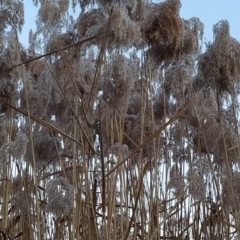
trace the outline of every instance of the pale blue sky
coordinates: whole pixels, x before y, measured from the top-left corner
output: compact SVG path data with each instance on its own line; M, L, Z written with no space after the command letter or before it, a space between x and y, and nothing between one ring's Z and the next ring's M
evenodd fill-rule
M213 30L213 25L223 19L228 19L230 26L230 32L232 36L240 41L240 0L182 0L182 6L180 14L182 18L187 19L193 17L197 17L203 22L205 27L204 34L206 41L213 41L213 35L212 28ZM20 41L24 47L28 47L28 33L31 28L35 29L35 21L37 13L37 8L33 6L32 1L30 0L25 0L25 25L22 33L20 37Z
M204 24L205 29L204 32L204 36L206 40L212 42L213 38L213 25L222 20L227 19L230 25L230 32L231 36L239 40L240 42L240 0L182 0L182 6L180 14L182 18L188 19L192 17L198 17Z

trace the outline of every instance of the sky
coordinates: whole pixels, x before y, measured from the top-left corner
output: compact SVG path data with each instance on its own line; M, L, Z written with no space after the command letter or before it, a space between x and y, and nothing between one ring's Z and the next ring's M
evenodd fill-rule
M206 42L213 41L213 25L217 23L222 20L228 20L230 27L230 35L240 41L240 0L181 0L182 6L180 13L180 16L184 18L184 19L188 19L192 17L197 17L203 22L204 26L204 37L206 40Z
M189 19L192 17L197 17L203 22L204 26L204 42L213 41L213 25L217 23L221 20L228 20L230 27L230 35L240 41L240 0L181 0L182 6L180 13L180 16L185 19ZM23 29L22 34L19 36L20 40L24 47L28 47L28 38L29 30L31 29L35 30L35 21L37 13L37 8L33 5L31 0L25 0L25 25Z

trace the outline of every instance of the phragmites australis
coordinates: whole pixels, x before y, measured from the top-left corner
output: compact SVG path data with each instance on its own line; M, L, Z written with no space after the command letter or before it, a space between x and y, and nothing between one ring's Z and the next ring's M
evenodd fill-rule
M167 96L171 95L177 100L179 100L185 97L190 91L193 73L194 73L193 70L194 60L191 56L187 55L180 59L176 64L172 64L172 65L166 68L165 78L164 87L165 93Z
M61 139L60 137L55 136L52 134L46 129L42 129L35 132L33 132L33 140L35 157L37 165L37 167L42 167L46 165L46 164L50 164L51 166L55 164L59 161L59 157L62 152ZM29 163L32 164L32 160L31 143L32 142L28 141L27 151L26 153L29 158Z
M39 31L43 33L44 37L50 39L51 33L49 36L50 29L52 26L54 29L54 31L61 28L63 23L63 21L62 16L67 12L69 5L69 0L57 0L55 1L42 1L40 7L38 11L38 22L37 26Z
M104 102L108 105L110 109L113 114L122 114L126 112L129 99L130 95L129 95L134 83L138 79L134 79L133 72L129 60L125 56L116 54L112 56L111 61L107 67L104 71L101 77L101 88L103 92L102 98Z
M28 136L27 137L26 133L17 133L15 138L14 140L9 147L9 151L14 159L20 160L22 156L24 156L27 150L27 146L29 141Z
M184 198L185 192L186 191L185 189L186 185L184 181L184 177L180 172L178 166L175 164L174 164L171 169L170 174L170 179L167 185L167 189L174 189L174 195L178 198Z
M182 20L179 15L181 4L179 0L168 0L158 4L154 4L147 6L146 15L144 20L142 24L142 31L147 43L150 45L150 52L154 60L159 64L163 63L168 64L173 61L177 61L183 56L191 54L196 54L199 50L199 39L201 39L203 34L203 25L198 18L193 18L189 20Z
M11 0L13 1L2 1L1 4L1 8L5 10L1 12L0 31L0 36L2 32L5 32L6 27L8 24L16 27L17 30L21 31L24 24L24 3L16 0Z
M240 176L239 172L233 171L235 172L228 172L227 169L224 169L223 172L223 193L222 197L223 205L227 212L232 212L235 207L238 212L240 209L240 200L239 202L240 196Z
M11 186L11 191L12 195L11 196L11 200L10 200L13 207L12 209L14 212L14 214L20 214L21 217L26 220L29 218L29 214L34 205L34 200L31 196L34 186L34 181L31 175L30 175L25 171L24 170L21 174L20 171L17 176L13 178ZM26 185L23 189L23 184L25 182Z
M206 52L200 55L198 63L198 75L204 79L204 81L214 89L220 93L228 92L233 94L234 86L239 82L240 70L239 54L240 46L236 40L230 36L229 29L229 23L225 20L223 20L214 26L214 42L208 45Z
M125 144L120 145L119 143L116 143L110 147L108 151L109 151L109 154L112 154L116 156L120 153L125 157L128 155L129 150L127 145Z
M188 175L189 189L189 194L196 200L204 200L206 196L206 188L204 180L202 176L195 174L190 171L189 171Z
M116 47L120 47L120 46L128 48L133 46L137 46L141 41L141 33L139 25L129 17L128 12L124 4L120 4L116 6L113 6L111 12L107 11L107 12L102 8L94 9L81 15L78 20L78 34L82 37L90 37L102 33L107 33L107 43L106 48L112 49ZM93 43L98 44L94 39Z
M73 206L74 196L73 186L72 186L66 178L60 177L58 178L49 180L47 183L46 187L47 201L47 210L51 213L57 217L61 217L69 213Z
M186 20L181 17L181 0L164 0L157 3L141 0L33 0L38 12L35 30L29 32L29 47L26 42L20 43L18 35L23 25L24 1L5 0L0 3L0 200L0 227L11 239L19 237L23 239L126 239L229 239L240 239L239 196L239 104L240 80L239 42L230 36L228 21L221 21L214 26L214 40L203 48L203 23L196 17Z
M163 60L166 61L175 59L179 57L180 49L178 47L182 45L183 33L183 23L180 17L179 18L180 1L169 0L158 4L152 4L146 8L146 15L142 25L143 36L145 37L151 48L151 53L156 62L161 63Z

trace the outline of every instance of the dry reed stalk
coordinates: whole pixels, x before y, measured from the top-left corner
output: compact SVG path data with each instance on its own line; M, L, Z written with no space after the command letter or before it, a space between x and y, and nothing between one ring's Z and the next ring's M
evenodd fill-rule
M165 124L160 128L139 146L126 158L122 161L116 166L107 174L106 173L106 177L108 176L124 163L126 161L129 159L140 150L150 141L156 137L169 125L173 122L185 111L192 105L194 101L192 100L185 106L180 110Z
M27 114L29 125L29 132L31 145L33 168L33 177L35 184L36 207L37 219L37 224L36 222L37 228L37 234L39 240L41 237L40 217L40 211L39 202L37 184L38 186L37 172L35 155L32 131L32 125L30 113L29 108L28 96L27 81L26 73L25 72L23 66L20 66L20 70L22 78L23 78L24 86L25 98L27 106ZM30 235L30 229L31 228L27 227L27 235ZM20 59L20 51L18 46L18 59ZM16 36L18 44L16 45L19 46L19 42L18 40L17 33L16 31ZM24 230L23 233L24 234L25 234Z

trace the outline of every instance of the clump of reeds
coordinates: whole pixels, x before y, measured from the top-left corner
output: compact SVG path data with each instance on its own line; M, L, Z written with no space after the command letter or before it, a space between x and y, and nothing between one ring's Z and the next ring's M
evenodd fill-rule
M159 64L163 63L167 64L172 61L178 61L182 56L196 53L198 50L198 45L199 37L201 37L202 27L203 29L201 22L196 19L192 19L188 21L184 21L179 17L179 12L181 5L180 1L176 0L167 0L167 1L157 4L148 5L145 17L142 26L143 35L150 46L150 50L151 54L155 60Z
M220 93L227 92L233 93L235 84L238 82L239 76L239 61L238 57L239 47L239 43L229 35L229 25L227 21L222 20L214 26L214 34L215 38L213 43L209 45L205 53L199 57L198 68L199 75L203 77L207 83Z
M48 181L46 187L46 192L48 200L47 203L47 211L51 212L55 216L59 218L69 213L73 206L73 188L67 179L60 177L59 178L53 179Z
M239 238L239 145L238 126L239 104L237 96L239 80L238 41L230 37L228 21L222 21L214 26L214 41L207 46L206 52L201 53L203 25L198 18L182 19L179 12L181 5L180 0L167 0L155 5L143 0L113 1L73 1L71 6L82 8L76 19L71 14L69 0L33 2L39 7L36 32L30 32L30 47L25 49L18 41L17 30L21 29L23 22L23 4L14 0L1 2L0 17L0 156L1 167L0 172L0 236L11 239L106 239L222 239ZM11 31L6 35L7 27Z

